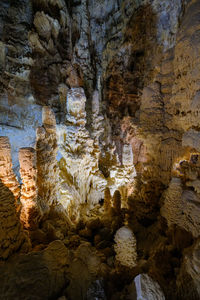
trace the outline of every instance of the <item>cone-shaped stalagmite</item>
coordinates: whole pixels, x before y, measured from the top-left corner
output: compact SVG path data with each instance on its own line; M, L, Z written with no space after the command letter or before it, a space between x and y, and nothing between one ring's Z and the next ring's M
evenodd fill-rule
M113 198L113 207L115 211L115 212L120 214L121 210L121 195L119 191L120 190L116 190L114 193Z
M48 214L51 204L56 201L57 197L57 175L58 173L56 157L57 153L57 147L56 126L56 122L54 114L52 110L48 107L43 107L43 126L37 129L37 141L36 145L37 157L37 176L38 198L39 202L44 212Z
M13 195L11 191L0 181L0 259L6 259L13 253L19 250L21 247L26 241L25 235L23 234L22 227L18 218L16 211L15 204L15 200Z
M12 169L11 149L11 148L8 137L4 136L1 136L0 139L0 178L3 184L9 188L9 189L13 194L16 200L19 198L20 192L19 184L14 173Z
M107 212L110 210L111 206L111 201L112 197L111 196L109 187L106 187L105 191L104 192L104 211Z
M39 206L37 202L37 191L36 180L37 176L36 165L36 151L32 148L21 148L19 152L20 172L23 184L22 183L20 202L21 200L22 206L20 218L23 224L26 229L33 229L37 228L38 224L41 214Z

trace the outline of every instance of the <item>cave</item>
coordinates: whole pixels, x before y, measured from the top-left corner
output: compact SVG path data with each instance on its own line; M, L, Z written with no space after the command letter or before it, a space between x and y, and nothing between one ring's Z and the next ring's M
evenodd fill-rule
M200 117L200 4L199 0L29 0L0 0L0 300L200 300Z

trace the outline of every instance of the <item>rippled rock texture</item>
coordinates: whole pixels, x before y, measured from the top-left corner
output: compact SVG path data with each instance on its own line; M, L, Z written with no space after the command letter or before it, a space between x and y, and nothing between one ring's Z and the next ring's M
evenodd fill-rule
M169 0L165 1L151 0L128 1L58 0L26 0L10 1L2 0L0 4L0 176L1 182L0 211L1 215L0 256L2 261L1 298L32 299L28 287L32 286L39 300L39 291L43 289L42 299L60 298L75 299L98 297L105 299L125 299L137 297L133 282L134 278L140 278L140 286L144 280L144 294L167 299L196 299L200 297L198 273L200 180L199 85L199 26L200 4L198 0ZM129 265L114 240L121 228L130 228L131 242L125 241L132 260ZM19 291L15 279L20 264L28 284ZM33 268L47 270L33 282L28 271ZM59 248L60 257L53 256L54 246ZM9 285L14 287L12 291L8 289L4 277L8 278ZM19 257L17 252L30 252ZM29 267L23 269L24 259ZM123 245L125 234L120 239ZM127 262L119 265L119 260ZM69 253L70 259L64 259ZM59 279L57 284L57 269Z

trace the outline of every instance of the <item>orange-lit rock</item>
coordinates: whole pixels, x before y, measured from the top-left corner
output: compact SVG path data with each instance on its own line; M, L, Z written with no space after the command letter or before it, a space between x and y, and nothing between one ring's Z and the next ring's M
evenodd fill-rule
M3 184L8 187L13 194L15 198L16 202L19 197L20 193L20 191L19 184L13 171L12 168L11 148L8 137L6 137L2 136L1 138L0 136L0 178Z
M21 195L20 199L22 206L20 217L21 222L22 222L24 227L29 230L37 228L41 214L41 212L37 200L37 189L36 182L37 178L36 161L36 151L32 148L21 148L19 152L20 173L22 180Z

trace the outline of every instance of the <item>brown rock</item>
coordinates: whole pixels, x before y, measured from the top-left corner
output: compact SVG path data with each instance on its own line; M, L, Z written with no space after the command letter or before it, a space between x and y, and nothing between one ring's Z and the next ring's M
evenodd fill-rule
M18 251L25 245L28 251L28 247L27 240L22 230L22 227L18 218L16 211L15 204L15 200L13 195L11 191L0 181L0 259L6 259L13 254Z
M0 178L3 184L8 187L13 194L16 200L16 202L19 197L20 193L19 184L13 171L12 168L11 149L8 137L6 137L2 136L1 138L0 136Z

